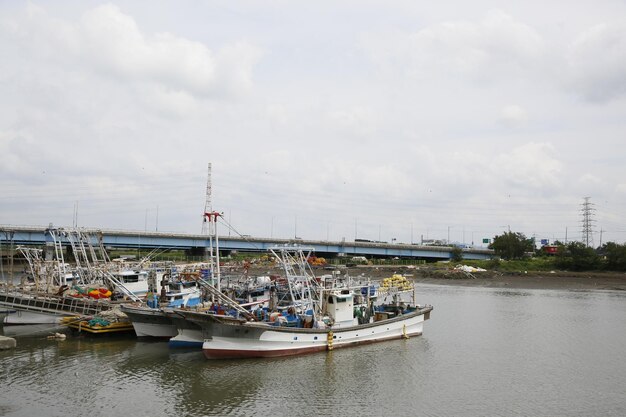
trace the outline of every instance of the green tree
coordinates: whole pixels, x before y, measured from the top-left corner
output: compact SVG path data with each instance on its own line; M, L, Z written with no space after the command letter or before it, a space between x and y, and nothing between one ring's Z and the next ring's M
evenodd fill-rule
M463 254L462 249L458 247L454 247L451 251L451 255L450 260L453 262L461 262L463 259Z
M594 270L599 268L601 263L600 258L594 249L586 246L583 242L572 242L565 246L560 246L556 256L555 265L559 268L575 271Z
M608 242L601 248L601 252L605 255L605 268L612 271L626 271L626 245L620 245L613 242Z
M493 238L493 242L489 246L489 248L494 250L495 254L506 260L517 259L523 258L526 252L531 252L534 250L533 239L527 239L524 234L517 232L510 232L510 231Z

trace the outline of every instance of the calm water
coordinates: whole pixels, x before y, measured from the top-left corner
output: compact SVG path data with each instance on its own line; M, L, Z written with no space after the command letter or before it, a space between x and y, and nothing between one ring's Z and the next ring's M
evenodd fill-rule
M62 342L46 340L42 337L18 339L18 350L0 352L0 416L125 416L174 416L230 415L305 416L313 415L484 416L626 416L626 294L619 292L580 292L494 289L420 286L420 302L433 304L435 308L420 337L286 359L227 361L207 361L200 352L169 350L166 343L149 343L128 339L72 338Z

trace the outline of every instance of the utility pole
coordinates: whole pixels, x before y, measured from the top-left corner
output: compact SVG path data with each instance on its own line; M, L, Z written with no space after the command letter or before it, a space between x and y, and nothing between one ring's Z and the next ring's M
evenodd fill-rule
M602 247L602 240L603 234L603 230L601 227L600 232L600 239L599 246Z
M588 247L593 246L593 222L595 221L592 217L594 214L595 209L590 201L590 197L584 197L584 201L581 206L582 222L582 235L583 243Z
M78 220L78 201L76 201L74 205L74 211L73 222L73 226L76 230L77 226Z

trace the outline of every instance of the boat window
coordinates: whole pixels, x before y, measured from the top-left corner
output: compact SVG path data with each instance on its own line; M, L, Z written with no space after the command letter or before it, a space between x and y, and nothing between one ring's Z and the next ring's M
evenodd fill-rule
M328 298L328 302L329 304L333 304L334 303L333 298L335 297L329 296Z
M347 301L347 299L345 298L337 298L337 303L343 303Z
M139 280L139 276L137 275L129 275L124 277L124 283L129 283L138 282Z

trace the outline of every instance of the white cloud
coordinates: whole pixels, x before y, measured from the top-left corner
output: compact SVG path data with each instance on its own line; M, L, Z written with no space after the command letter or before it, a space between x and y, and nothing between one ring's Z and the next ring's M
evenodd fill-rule
M532 143L532 142L512 149L509 153L504 153L497 156L494 161L492 168L492 174L500 177L507 183L515 186L519 189L525 189L531 192L539 192L543 194L548 194L558 189L562 184L560 176L562 168L562 163L554 157L555 150L552 145L544 143Z
M487 13L481 21L464 20L448 21L428 26L411 34L397 33L393 37L380 40L369 38L366 43L372 57L380 64L387 65L392 61L394 66L399 64L405 66L405 73L421 79L443 74L459 74L484 82L509 78L535 70L546 50L546 45L542 37L530 26L515 20L509 15L501 11L495 10Z
M134 19L112 4L104 4L85 12L78 22L74 23L50 17L44 9L31 6L21 20L6 22L2 25L6 34L17 40L39 60L43 60L42 64L53 63L64 66L66 71L72 72L81 67L108 77L116 77L119 81L139 85L152 85L163 90L178 92L201 98L246 92L252 86L252 71L261 54L260 48L242 40L214 51L201 43L165 32L152 34L143 32Z
M498 119L498 122L505 126L510 127L518 127L524 125L528 120L528 116L526 111L521 107L517 105L507 105L501 109L500 115Z
M573 190L577 191L580 196L610 195L613 190L613 186L599 176L593 173L586 172L576 178L576 180L573 184Z
M347 108L332 111L328 114L331 121L342 130L352 135L355 135L361 138L371 135L375 133L377 118L376 114L370 109L358 105L357 107Z
M601 23L590 28L579 35L570 45L568 53L568 61L570 73L569 84L571 88L585 96L589 100L602 102L622 97L626 94L626 21L619 24Z

